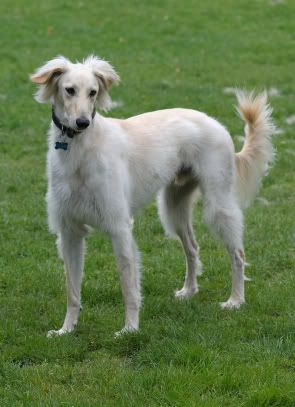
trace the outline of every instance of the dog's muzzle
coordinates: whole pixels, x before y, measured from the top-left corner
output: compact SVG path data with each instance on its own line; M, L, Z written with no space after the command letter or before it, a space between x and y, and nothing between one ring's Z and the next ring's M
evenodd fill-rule
M81 132L87 128L90 124L90 120L88 119L84 116L79 117L76 121L77 129L73 129L62 124L58 117L56 115L54 109L54 105L52 108L52 119L54 123L61 131L61 135L66 135L70 138L72 138L77 134ZM94 119L96 112L96 111L95 107L94 107L91 118Z

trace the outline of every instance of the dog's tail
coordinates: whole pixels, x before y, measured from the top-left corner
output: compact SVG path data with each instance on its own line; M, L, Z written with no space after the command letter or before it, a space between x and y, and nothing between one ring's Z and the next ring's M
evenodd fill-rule
M261 185L262 177L266 175L269 167L273 161L275 156L274 150L272 143L271 138L275 131L275 127L271 116L272 110L267 101L267 96L266 91L256 96L252 93L247 94L241 91L237 91L236 94L238 101L237 111L242 119L246 122L245 131L245 139L243 147L241 151L237 153L235 158L237 171L236 190L238 198L241 208L247 208L251 204L259 190Z

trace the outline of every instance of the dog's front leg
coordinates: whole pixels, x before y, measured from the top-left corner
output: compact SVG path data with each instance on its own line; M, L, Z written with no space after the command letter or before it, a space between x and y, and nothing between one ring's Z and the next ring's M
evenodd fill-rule
M133 239L131 229L127 228L113 236L112 241L117 262L117 266L120 277L121 286L125 307L125 325L123 329L115 334L115 336L119 336L127 332L139 330L139 312L141 299L140 292L139 252Z
M73 331L78 321L79 312L81 303L80 298L81 285L84 261L84 238L72 232L67 231L61 233L60 248L63 256L67 288L67 310L64 322L62 328L58 330L53 330L49 331L47 336L61 335Z

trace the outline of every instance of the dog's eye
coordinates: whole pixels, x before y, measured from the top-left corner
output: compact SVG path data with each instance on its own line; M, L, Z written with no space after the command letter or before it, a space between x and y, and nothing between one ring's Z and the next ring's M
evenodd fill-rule
M96 95L97 91L95 90L91 90L89 95L91 96L89 97L94 97Z
M75 93L75 89L73 87L72 87L65 88L66 92L70 95L73 96Z

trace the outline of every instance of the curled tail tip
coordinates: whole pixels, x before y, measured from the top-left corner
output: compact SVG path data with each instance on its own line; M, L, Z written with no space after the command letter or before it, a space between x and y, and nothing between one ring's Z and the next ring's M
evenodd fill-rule
M268 103L268 94L265 88L262 92L258 93L257 94L254 90L250 91L246 91L242 89L238 88L236 88L235 93L236 96L238 101L238 106L242 106L250 104L257 104L262 105L260 104L267 105Z
M243 91L237 88L236 93L238 104L236 108L239 115L250 127L259 126L263 125L266 126L268 136L274 135L276 128L272 118L272 114L273 110L268 101L268 95L266 90L262 91L261 93L255 94L254 91L248 92Z

